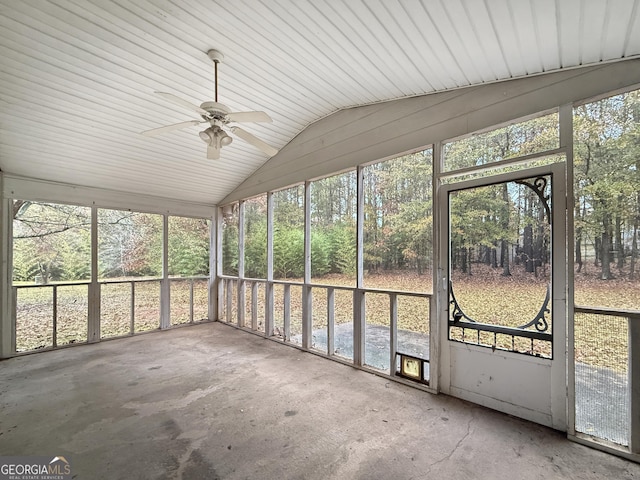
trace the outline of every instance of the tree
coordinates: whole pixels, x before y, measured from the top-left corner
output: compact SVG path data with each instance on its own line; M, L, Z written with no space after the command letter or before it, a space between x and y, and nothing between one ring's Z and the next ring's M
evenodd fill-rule
M169 276L197 276L209 274L210 220L172 216L169 218L168 233L168 257Z
M385 270L403 270L412 269L421 274L429 270L432 251L431 229L432 223L432 150L426 150L365 167L364 176L364 257L365 269L370 272L376 272L381 268Z
M244 206L244 238L245 276L255 278L266 278L267 274L267 216L266 195L262 195L245 201Z
M273 193L274 236L273 243L273 265L275 278L298 278L304 276L304 187L301 185Z
M638 156L640 152L638 138L638 92L627 93L577 107L574 116L575 148L575 162L576 222L576 261L581 268L582 262L582 238L585 233L595 239L595 261L600 260L601 278L606 280L614 277L611 267L614 261L619 274L623 274L627 252L627 245L631 244L631 262L629 276L633 276L636 267L637 251L633 249L633 232L640 205L640 200L637 195L639 185L638 176Z
M59 204L32 202L16 199L13 203L13 228L14 256L13 261L14 281L37 281L43 283L60 280L72 281L89 279L90 274L90 209L86 207Z
M238 261L239 249L238 245L239 239L238 237L239 231L237 211L234 211L233 215L224 218L222 226L222 271L223 275L238 275Z
M163 219L161 215L116 210L98 209L98 252L99 274L102 278L152 276L157 277L162 275L162 241Z

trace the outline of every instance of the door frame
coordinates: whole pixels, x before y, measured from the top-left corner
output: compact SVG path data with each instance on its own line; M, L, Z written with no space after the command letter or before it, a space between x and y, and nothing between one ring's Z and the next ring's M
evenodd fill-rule
M436 318L438 330L438 386L440 391L514 415L544 424L558 430L568 431L567 344L567 306L566 183L566 162L559 162L540 167L526 168L511 172L440 185L437 192L438 265L434 287L436 298ZM526 356L511 352L499 352L506 359L521 360L542 365L548 364L550 370L549 401L550 407L548 416L532 413L525 407L516 405L512 407L502 402L476 396L472 394L466 395L452 387L452 369L451 348L460 347L448 339L449 289L449 192L462 190L533 177L551 174L551 210L552 228L551 251L551 285L552 325L553 340L552 347L552 360ZM462 343L469 352L486 352L486 348Z

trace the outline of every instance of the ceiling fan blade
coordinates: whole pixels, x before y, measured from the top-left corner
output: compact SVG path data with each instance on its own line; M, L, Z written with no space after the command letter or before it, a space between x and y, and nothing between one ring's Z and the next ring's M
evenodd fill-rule
M220 149L216 148L213 146L208 146L207 149L207 159L214 160L218 160L220 157Z
M272 122L271 118L266 112L260 111L249 111L245 112L238 112L228 113L227 117L229 121L238 122Z
M208 115L208 112L200 107L170 93L155 91L154 93L160 95L167 100L175 104L186 108L196 112L202 115Z
M239 127L231 127L232 133L247 142L259 149L271 157L277 154L278 150L273 147L269 145L252 134L244 130Z
M167 132L201 124L206 122L195 120L190 120L192 121L187 121L169 125L156 128L141 132L140 133L145 136L155 136Z

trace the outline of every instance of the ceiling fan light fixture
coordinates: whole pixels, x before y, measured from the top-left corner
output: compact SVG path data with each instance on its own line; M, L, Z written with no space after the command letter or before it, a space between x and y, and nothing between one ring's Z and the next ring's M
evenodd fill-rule
M210 127L205 130L200 132L199 131L199 135L202 140L209 145L212 145L215 135L211 127Z
M200 138L210 147L216 150L219 150L223 147L232 144L233 138L227 135L225 131L218 127L210 127L205 130L199 133Z
M224 131L220 130L220 146L227 146L231 144L233 140L233 138L226 134Z

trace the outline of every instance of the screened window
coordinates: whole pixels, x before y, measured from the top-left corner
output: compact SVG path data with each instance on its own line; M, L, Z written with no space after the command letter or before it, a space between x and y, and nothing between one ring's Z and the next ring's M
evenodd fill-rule
M210 220L173 216L169 216L168 221L168 260L169 276L209 276L210 225Z
M223 207L222 234L222 275L238 276L239 237L238 239L239 227L238 203Z
M640 298L637 294L639 270L638 259L638 234L640 215L640 130L638 126L640 118L640 93L636 91L580 106L574 109L574 176L575 292L575 300L578 305L633 309L640 309Z
M91 260L90 236L91 216L91 208L70 205L13 200L13 281L45 284L54 281L71 281L86 280L90 278Z
M267 199L266 194L246 200L244 203L244 241L245 276L252 278L260 278L265 279L267 275Z
M302 281L304 274L304 186L300 185L273 193L274 238L273 243L273 258L274 278Z
M431 291L432 251L432 150L427 150L364 167L364 226L363 230L364 244L364 282L366 287L418 291Z
M558 112L521 122L514 123L486 132L480 133L464 138L455 140L444 144L442 152L444 163L444 171L452 171L465 168L481 166L502 160L533 154L559 148L559 127Z
M98 209L98 254L99 278L120 279L146 277L160 277L162 273L162 241L163 219L161 215L119 210Z
M356 277L356 217L357 198L356 171L346 173L311 182L310 186L311 190L311 276L315 282L343 285L354 285Z

